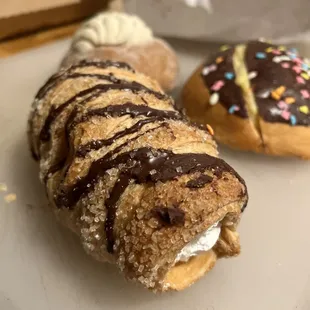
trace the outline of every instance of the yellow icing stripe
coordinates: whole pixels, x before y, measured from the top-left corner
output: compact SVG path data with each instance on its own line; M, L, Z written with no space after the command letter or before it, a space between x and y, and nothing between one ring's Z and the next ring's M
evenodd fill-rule
M235 53L233 57L233 63L234 69L236 73L236 78L235 80L237 85L242 88L243 95L245 102L245 107L248 113L249 117L260 136L260 129L258 116L258 109L256 104L254 95L250 84L248 71L244 60L245 56L246 49L246 45L237 45L235 49Z

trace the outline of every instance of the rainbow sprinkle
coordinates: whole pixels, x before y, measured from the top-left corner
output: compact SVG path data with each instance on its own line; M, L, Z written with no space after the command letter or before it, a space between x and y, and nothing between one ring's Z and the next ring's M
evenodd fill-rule
M277 92L273 91L272 93L271 91L271 97L275 100L280 100L281 96L281 94L280 96Z
M266 54L263 52L257 52L256 54L256 58L259 59L265 59L266 58Z
M226 72L224 76L225 76L226 79L231 80L235 77L234 73L232 72Z
M229 109L229 111L228 109L229 114L233 114L235 112L240 110L240 108L236 105L232 105Z
M304 89L303 89L301 90L300 91L300 92L304 99L309 99L310 98L310 94L308 90Z
M289 111L285 110L283 112L282 110L281 117L284 118L285 120L289 120L291 116L291 113Z
M291 115L290 118L291 125L294 125L292 126L296 125L297 121L296 116L295 115Z
M224 86L225 82L223 80L219 80L217 81L211 86L211 90L216 91L218 91Z
M271 97L276 100L280 100L280 99L285 91L286 89L286 87L285 86L281 86L279 87L273 91L271 93Z
M280 109L275 108L271 108L270 111L271 114L274 115L280 115L282 111L278 110Z
M225 51L229 49L231 47L228 45L223 45L220 47L220 51Z
M283 86L279 86L275 91L282 96L283 92L284 93L286 89L286 87L282 85Z
M287 103L283 101L279 101L277 105L280 109L287 110L288 108L288 107Z
M207 75L211 72L210 71L209 67L205 67L204 69L203 67L202 74L206 76Z
M215 71L217 68L218 67L214 64L211 65L203 68L202 73L202 74L206 76L207 75L211 72Z
M289 58L292 60L293 60L297 58L297 55L295 54L289 54Z
M290 66L290 64L288 63L284 63L280 65L284 68L289 68Z
M302 69L301 71L301 68L295 65L295 66L292 67L292 68L297 74L301 73Z
M274 49L271 47L269 47L265 49L265 53L266 52L268 53L273 52Z
M287 97L286 99L285 97L285 102L288 104L292 104L296 102L296 99L293 97Z
M209 68L211 72L216 70L217 68L218 67L214 64L213 64L209 66Z
M257 72L255 71L251 71L250 73L249 71L248 77L250 80L255 78L256 76L257 78Z
M300 105L299 110L300 112L305 114L309 114L309 107L305 105L301 106Z
M297 83L301 84L305 84L305 80L300 76L297 76L296 79Z
M292 60L299 65L301 65L303 62L301 58L299 57L297 57Z
M210 96L209 103L212 105L214 105L218 103L219 99L219 94L215 92L216 93L214 93Z
M298 50L295 48L290 48L289 51L290 52L294 54L298 54Z
M283 61L290 61L290 58L288 56L284 55L280 56L275 56L273 59L274 62L279 63Z
M218 64L222 62L223 62L223 57L217 57L216 60L217 65Z
M304 79L309 80L309 76L308 73L304 72L302 73L301 74L301 75Z
M214 131L212 127L208 124L207 123L206 127L211 136L215 135L214 134Z

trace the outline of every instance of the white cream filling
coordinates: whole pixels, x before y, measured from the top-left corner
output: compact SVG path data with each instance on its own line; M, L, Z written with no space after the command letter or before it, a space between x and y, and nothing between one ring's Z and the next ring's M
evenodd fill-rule
M207 230L203 232L198 235L181 250L178 254L175 260L175 264L176 263L180 261L185 262L189 260L192 256L196 256L211 249L216 243L219 238L221 230L221 226L220 222L218 222L213 225Z
M84 53L89 51L98 46L124 44L128 46L143 44L146 44L154 39L152 31L144 22L144 21L137 16L119 12L105 12L97 15L85 22L75 34L73 38L72 48L77 52Z

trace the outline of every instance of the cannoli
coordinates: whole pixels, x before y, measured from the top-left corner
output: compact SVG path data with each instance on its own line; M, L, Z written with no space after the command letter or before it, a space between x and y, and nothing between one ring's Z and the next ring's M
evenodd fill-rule
M62 63L62 66L67 66L83 59L97 59L106 60L123 61L131 65L134 69L151 77L158 81L162 88L167 91L175 87L178 71L178 64L177 57L174 51L167 42L154 36L151 29L137 16L119 12L105 12L96 15L87 21L80 27L73 37L72 43L70 48Z
M211 131L192 124L179 112L175 109L173 100L163 92L157 82L137 72L128 65L120 62L84 60L53 75L37 93L29 119L29 142L34 158L40 162L40 177L45 187L50 207L62 223L78 235L86 251L98 261L115 263L127 279L137 281L153 291L180 290L192 284L212 268L218 258L238 255L240 251L239 237L236 229L248 199L247 189L244 180L223 160L219 158L216 144L211 135Z

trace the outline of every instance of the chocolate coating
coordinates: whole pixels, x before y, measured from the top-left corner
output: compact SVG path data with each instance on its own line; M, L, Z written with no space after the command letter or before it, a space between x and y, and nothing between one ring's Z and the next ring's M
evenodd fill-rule
M219 95L219 101L228 111L232 106L236 106L240 109L234 113L243 118L249 117L247 111L245 107L245 102L243 97L242 90L235 82L236 73L233 66L233 57L235 50L234 46L224 51L219 53L210 61L205 64L204 68L212 66L217 69L211 71L207 74L202 73L201 75L205 84L209 90L211 95L217 92ZM224 84L218 91L212 90L212 86L219 81L223 81ZM225 78L225 74L231 73L232 78L230 79Z
M163 99L167 98L167 96L158 92L151 90L140 84L136 82L131 83L111 84L99 84L87 89L81 91L77 94L56 108L52 107L46 119L43 127L40 133L40 140L47 142L50 138L50 131L51 125L57 117L57 116L61 114L64 109L70 105L75 103L80 98L85 98L78 104L83 105L99 96L101 94L110 90L128 90L134 92L132 93L137 93L141 91L146 92L153 95L159 99Z
M196 189L204 187L206 184L212 182L213 178L208 175L203 175L205 174L201 175L198 178L188 181L186 185L187 188Z
M291 50L268 43L259 41L251 41L246 43L245 55L243 61L248 73L248 78L256 103L259 115L267 122L278 122L293 125L310 126L310 65L305 59L299 56L296 50L292 49ZM210 92L210 97L216 92L219 96L218 101L231 113L243 118L248 118L247 107L242 90L235 82L236 73L233 66L233 59L235 52L235 48L233 47L219 53L209 62L204 67L201 73L202 78L206 86ZM212 109L212 101L210 98L208 107ZM285 90L279 92L279 97L278 94L279 88Z
M175 225L180 226L184 225L185 221L185 212L181 209L176 206L170 207L165 207L161 206L163 207L156 207L151 210L151 212L154 216L158 218L162 225L167 226L171 226Z
M233 174L244 184L243 179L227 164L221 159L204 154L175 154L168 150L153 149L145 147L128 152L122 153L114 157L119 150L115 150L107 154L103 157L93 162L90 167L87 175L80 179L77 183L62 190L56 199L56 204L59 208L64 207L71 209L83 197L94 190L95 185L100 177L104 175L109 170L113 168L122 166L118 180L115 184L105 204L107 209L107 215L105 228L108 244L107 248L110 253L113 253L114 236L113 229L118 200L132 180L139 184L152 182L152 183L168 181L185 174L197 172L201 172L207 169L211 169L219 175L226 171Z
M63 80L69 78L70 73L74 71L76 69L94 66L95 67L104 69L109 67L113 67L120 68L128 70L132 72L136 72L126 63L122 62L116 62L107 60L107 61L84 60L82 60L82 61L76 64L71 66L68 70L64 70L57 73L51 76L47 81L39 90L36 96L36 99L40 100L41 99L46 95L48 91L52 89L60 80ZM78 77L79 73L75 73L76 77ZM79 75L82 76L83 74Z
M302 96L302 90L310 91L310 81L300 76L303 72L307 75L309 68L302 58L299 57L296 52L284 50L280 51L277 46L268 43L257 41L248 43L245 57L245 61L249 72L256 72L257 76L250 81L260 115L265 121L274 122L289 123L293 125L298 125L309 126L310 122L310 115L300 111L301 106L307 107L310 111L310 101ZM286 87L285 90L278 100L272 97L271 92L282 86ZM284 104L287 97L294 98L295 102L291 104ZM275 62L282 56L286 56L289 58L287 61ZM257 58L257 53L261 53L266 57L261 59ZM294 115L296 122L291 120Z
M108 139L98 140L94 140L84 145L81 145L76 152L76 156L81 157L85 157L87 153L93 150L97 150L105 146L111 145L113 143L117 140L127 135L132 134L137 132L145 125L156 121L160 122L169 119L180 120L184 117L182 115L174 111L168 111L158 110L145 106L141 106L130 103L128 103L121 105L114 105L99 109L89 111L83 119L84 121L92 116L108 116L119 117L125 115L130 115L134 117L142 115L147 116L150 118L143 119L134 124L133 126L117 133Z

